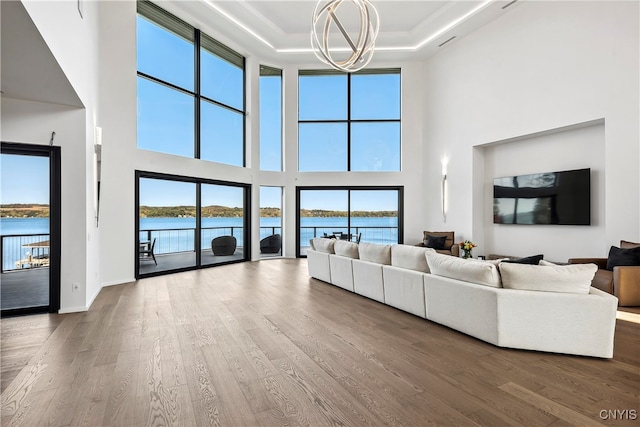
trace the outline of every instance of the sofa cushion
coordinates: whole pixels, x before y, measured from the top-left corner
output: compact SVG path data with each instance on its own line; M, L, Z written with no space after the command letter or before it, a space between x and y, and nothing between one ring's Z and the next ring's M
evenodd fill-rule
M336 240L334 246L334 251L336 255L338 255L350 258L357 259L359 258L359 253L358 246L355 242L351 242L343 240Z
M547 266L531 265L502 262L499 267L502 278L502 284L504 288L511 289L567 293L571 293L588 294L591 283L598 268L596 264L580 264Z
M435 249L399 244L391 246L391 265L397 267L423 272L428 273L429 269L425 255L426 252L433 252Z
M464 259L432 252L426 252L425 256L431 273L436 275L492 287L501 287L500 275L495 264L474 259Z
M611 245L607 262L607 270L613 270L614 267L619 266L636 266L640 265L640 247L633 247L626 249L619 248Z
M444 250L445 248L445 241L446 243L447 236L441 236L427 235L427 238L425 242L424 240L424 245L428 248L432 248L438 250Z
M359 243L359 255L360 259L366 261L386 265L391 265L391 246L389 245L380 244L365 242Z
M325 253L329 253L331 254L335 253L334 246L336 241L335 239L319 238L315 238L312 245L316 251Z
M513 259L513 258L505 260L504 261L504 262L513 263L523 264L538 265L539 263L543 258L543 254L538 254L540 255L536 255L519 258Z

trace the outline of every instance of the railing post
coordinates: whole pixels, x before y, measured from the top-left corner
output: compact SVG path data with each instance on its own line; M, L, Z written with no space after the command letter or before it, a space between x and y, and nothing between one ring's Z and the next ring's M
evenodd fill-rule
M4 271L4 236L0 237L0 273L3 273Z

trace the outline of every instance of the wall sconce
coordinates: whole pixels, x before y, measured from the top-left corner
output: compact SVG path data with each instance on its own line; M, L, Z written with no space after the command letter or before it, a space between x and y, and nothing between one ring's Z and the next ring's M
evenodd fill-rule
M442 167L441 190L441 208L442 212L443 220L446 224L447 200L447 192L446 187L447 189L446 181L447 183L447 164L446 160L442 160Z
M96 227L98 227L99 219L100 190L101 176L102 148L102 127L95 127L94 138L94 181L96 186L94 196L94 204L96 223Z

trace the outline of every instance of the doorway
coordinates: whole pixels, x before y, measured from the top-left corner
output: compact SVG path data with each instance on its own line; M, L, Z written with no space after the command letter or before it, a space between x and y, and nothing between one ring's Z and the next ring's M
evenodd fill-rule
M0 296L1 316L5 316L45 312L58 312L60 304L61 199L60 147L16 143L2 142L0 148Z

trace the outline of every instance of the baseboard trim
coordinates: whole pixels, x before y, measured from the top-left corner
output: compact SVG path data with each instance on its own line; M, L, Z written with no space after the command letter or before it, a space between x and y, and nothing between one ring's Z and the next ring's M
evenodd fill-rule
M129 278L131 279L116 280L108 282L102 283L101 287L105 287L119 285L131 283L136 281L136 279L134 278Z
M58 314L66 314L80 312L84 312L88 311L88 307L84 307L80 306L81 307L72 307L58 310Z

